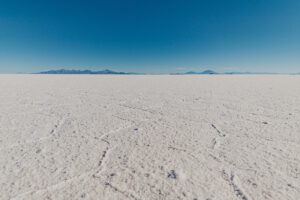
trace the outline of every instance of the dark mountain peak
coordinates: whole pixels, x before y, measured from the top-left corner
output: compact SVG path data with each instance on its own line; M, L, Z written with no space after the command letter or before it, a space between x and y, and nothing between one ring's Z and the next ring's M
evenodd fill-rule
M185 74L218 74L218 73L212 70L205 70L201 72L198 72L191 71L184 73Z
M199 73L202 74L216 74L218 73L212 70L205 70Z

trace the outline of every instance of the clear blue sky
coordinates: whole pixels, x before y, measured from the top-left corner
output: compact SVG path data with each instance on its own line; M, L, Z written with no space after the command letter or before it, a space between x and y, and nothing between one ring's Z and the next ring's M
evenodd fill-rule
M222 72L228 71L277 72L300 72L300 0L186 0L101 0L95 1L87 0L83 1L45 0L29 1L0 0L0 73L33 72L62 68L69 69L86 69L99 70L107 68L118 71L128 71L152 73L164 73L190 71L200 71L204 69L211 69Z

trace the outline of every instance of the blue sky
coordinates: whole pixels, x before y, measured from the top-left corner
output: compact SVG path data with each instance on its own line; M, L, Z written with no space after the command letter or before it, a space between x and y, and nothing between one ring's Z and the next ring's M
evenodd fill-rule
M35 72L53 69L84 69L101 70L106 68L118 71L156 73L163 73L192 71L200 71L206 69L211 69L222 72L227 71L274 72L300 72L300 1L296 0L191 0L125 0L85 1L43 0L34 1L26 0L13 1L0 0L0 73Z

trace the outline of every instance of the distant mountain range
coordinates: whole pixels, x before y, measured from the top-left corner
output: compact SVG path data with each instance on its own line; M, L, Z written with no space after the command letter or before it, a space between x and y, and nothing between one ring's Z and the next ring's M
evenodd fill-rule
M201 72L196 72L192 71L181 73L171 73L171 75L186 75L201 74L220 74L212 70L206 70Z
M260 72L226 72L222 73L216 72L212 70L205 70L201 72L188 71L190 72L180 73L172 73L172 75L186 75L201 74L230 74L228 75L233 74L276 74L276 73Z
M140 73L126 72L118 72L107 69L101 71L83 70L72 70L64 69L61 69L57 70L52 70L35 73L38 74L102 74L107 75L111 74L122 75L136 75L140 74L141 75ZM194 75L201 74L205 75L224 74L232 75L231 74L273 74L278 74L278 73L258 72L224 72L222 73L216 72L212 70L205 70L201 72L196 72L192 71L181 73L171 73L171 75ZM290 75L300 75L300 73L293 73Z
M184 73L187 74L218 74L218 73L212 70L204 70L206 71L198 72L191 71Z
M72 70L62 69L58 69L60 70L55 70L45 71L37 73L38 74L118 74L122 75L137 74L135 73L130 73L122 72L118 72L106 69L101 71L84 70Z

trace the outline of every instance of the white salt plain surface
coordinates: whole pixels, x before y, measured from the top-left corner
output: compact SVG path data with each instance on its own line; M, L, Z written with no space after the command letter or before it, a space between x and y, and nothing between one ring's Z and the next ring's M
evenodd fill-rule
M179 199L186 200L227 200L273 199L277 200L300 199L300 76L276 75L211 75L180 76L154 75L150 76L68 75L0 75L0 200L39 200L43 199L62 200L86 199L109 200L121 199L144 200L172 200Z

